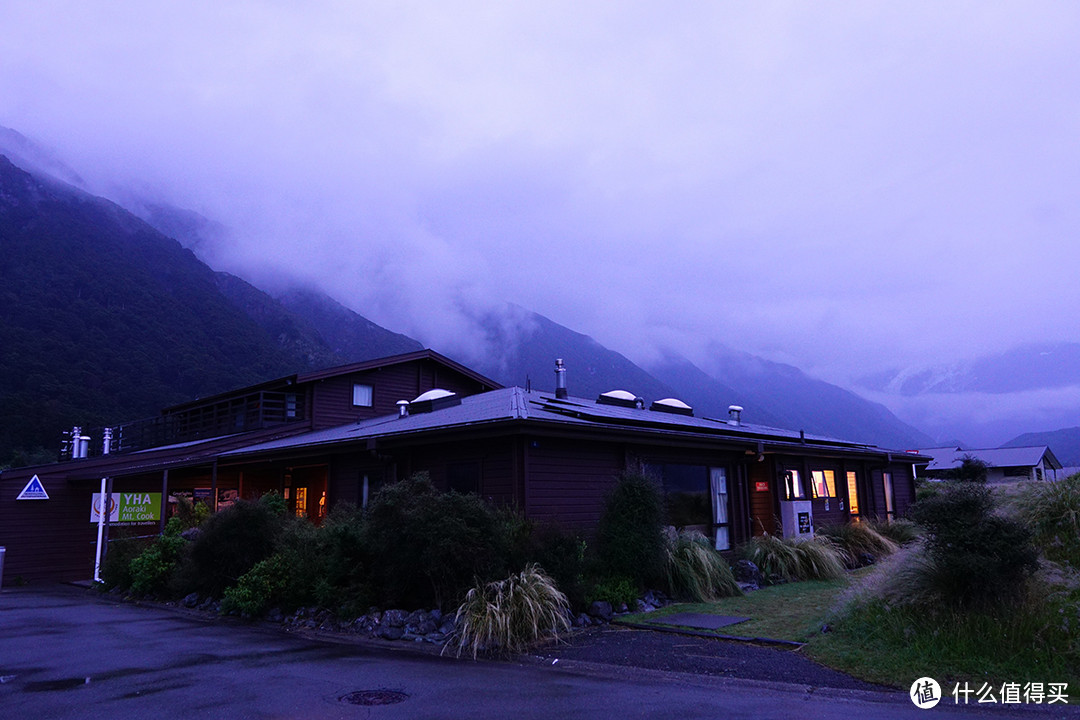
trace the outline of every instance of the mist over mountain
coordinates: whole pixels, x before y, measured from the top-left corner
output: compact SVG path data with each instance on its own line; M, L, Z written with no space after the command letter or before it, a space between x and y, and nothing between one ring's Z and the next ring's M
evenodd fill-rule
M1 330L14 341L4 346L0 399L19 416L33 415L37 420L0 427L0 458L13 448L54 447L60 431L74 424L111 424L154 413L163 406L301 370L411 351L422 347L419 341L383 328L316 289L283 280L270 294L234 274L214 271L195 255L215 257L216 243L227 242L227 231L209 218L162 203L131 200L145 219L40 172L32 175L5 161L0 189L0 233L7 276L22 279L8 286ZM903 449L928 444L928 438L891 415L887 410L836 386L810 378L796 368L717 346L701 368L673 351L645 370L614 350L530 310L509 304L467 312L473 326L458 344L438 349L502 383L554 389L554 359L565 359L570 394L587 397L622 388L650 400L676 396L694 406L698 415L726 418L728 404L743 404L745 422L785 427Z

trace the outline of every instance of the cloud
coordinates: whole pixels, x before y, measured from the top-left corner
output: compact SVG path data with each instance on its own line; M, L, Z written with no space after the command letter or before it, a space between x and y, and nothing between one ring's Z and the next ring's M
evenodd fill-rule
M691 353L717 340L844 383L873 370L927 359L947 360L1045 338L1080 340L1072 311L1080 292L1071 275L1079 260L1080 143L1074 130L1080 113L1079 9L1069 4L980 5L960 2L801 4L526 3L184 2L82 4L50 0L10 0L0 32L0 122L52 146L102 193L133 188L195 210L228 226L232 236L219 261L239 274L286 272L315 280L364 315L430 343L483 343L479 309L517 302L642 359L670 342Z

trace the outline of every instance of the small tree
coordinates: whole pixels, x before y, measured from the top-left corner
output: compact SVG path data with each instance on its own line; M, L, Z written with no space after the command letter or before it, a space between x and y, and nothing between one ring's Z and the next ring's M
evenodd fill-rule
M663 534L664 520L664 508L661 490L656 482L643 474L627 472L620 476L616 485L608 497L605 509L597 528L596 543L599 564L598 574L602 576L631 578L640 588L663 580L666 558L666 542Z
M945 478L955 480L962 482L971 482L985 484L987 481L989 464L984 461L971 455L963 455L960 466L949 470L945 474Z

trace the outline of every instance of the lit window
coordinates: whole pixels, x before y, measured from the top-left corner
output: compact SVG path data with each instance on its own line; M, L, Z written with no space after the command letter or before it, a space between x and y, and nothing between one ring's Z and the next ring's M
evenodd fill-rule
M372 386L363 384L353 384L353 398L352 405L358 407L372 407L373 402L373 390Z
M834 471L830 470L814 470L811 472L813 496L817 498L831 498L836 497L835 486L835 478Z
M853 471L848 471L846 475L847 479L848 492L849 512L852 520L857 520L860 513L859 504L857 482L857 474Z
M726 478L726 470L722 468L710 468L710 476L714 506L713 510L715 519L715 550L727 550L731 548L730 537L730 531L728 513L728 492Z
M891 473L887 472L883 472L883 477L884 495L886 507L886 513L889 519L892 519L894 515L894 506L893 489Z
M801 499L804 495L800 476L798 470L786 470L784 473L784 482L785 500Z

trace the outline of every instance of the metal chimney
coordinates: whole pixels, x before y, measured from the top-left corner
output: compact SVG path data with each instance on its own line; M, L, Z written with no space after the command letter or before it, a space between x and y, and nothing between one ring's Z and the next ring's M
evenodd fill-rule
M106 455L110 454L111 448L112 432L111 428L106 427L103 431L103 443L102 454Z
M562 358L557 358L555 364L556 386L555 396L559 399L564 399L568 397L566 382L566 370Z
M741 424L741 412L743 411L743 407L738 405L730 405L728 409L729 415L729 425L740 426Z
M399 400L396 404L398 408L399 418L403 418L408 417L409 413L409 408L410 402L406 400Z

